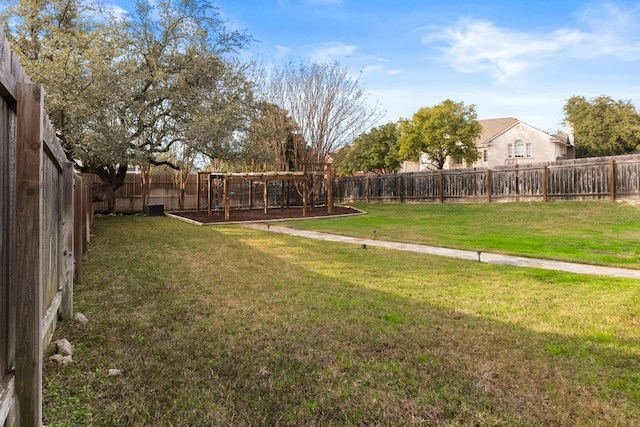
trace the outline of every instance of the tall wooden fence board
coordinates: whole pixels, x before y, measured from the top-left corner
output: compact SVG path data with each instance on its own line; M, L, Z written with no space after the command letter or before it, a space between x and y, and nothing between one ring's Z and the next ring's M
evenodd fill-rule
M13 365L15 360L16 324L16 308L17 304L14 267L16 251L16 222L15 211L16 207L15 160L16 141L15 129L15 111L10 107L15 103L15 99L11 98L5 89L0 107L0 120L2 124L0 128L0 225L1 229L0 246L0 366L2 373L0 388L0 425L4 423L9 417L13 404L15 385L15 377ZM7 78L6 74L7 56L10 52L3 40L0 40L0 79L4 82Z

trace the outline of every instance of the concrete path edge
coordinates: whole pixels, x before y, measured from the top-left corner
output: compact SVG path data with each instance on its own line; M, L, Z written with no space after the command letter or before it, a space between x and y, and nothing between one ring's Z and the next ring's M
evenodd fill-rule
M580 274L636 279L640 279L640 270L600 266L575 263L496 254L483 252L453 249L423 245L385 241L381 240L352 237L291 228L272 224L250 223L242 226L251 229L279 233L320 240L346 243L413 252L469 260L473 260L487 263L513 265L513 266L554 270Z

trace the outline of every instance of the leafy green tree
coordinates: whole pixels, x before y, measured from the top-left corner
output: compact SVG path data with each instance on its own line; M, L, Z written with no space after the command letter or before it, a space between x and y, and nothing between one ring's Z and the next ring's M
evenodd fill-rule
M237 52L251 40L244 33L227 30L214 5L206 0L157 1L137 0L135 11L123 17L112 17L86 0L54 0L46 2L33 0L11 1L4 16L5 27L14 48L21 54L23 64L32 79L45 87L45 106L69 157L84 171L99 174L103 185L94 194L113 194L123 181L128 164L136 164L148 171L147 164L170 164L167 154L175 144L190 144L209 156L231 156L236 131L247 126L246 106L251 100L251 83L244 77L243 70L232 60Z
M358 136L352 145L345 149L345 154L336 161L338 172L344 175L350 175L357 172L389 173L397 170L400 166L400 162L398 156L398 124L391 122L372 129L368 132Z
M478 155L475 140L481 134L481 125L478 123L474 105L466 106L461 102L455 102L448 99L435 106L422 108L415 113L411 120L404 120L400 122L399 151L400 159L420 160L421 153L425 153L433 166L438 169L443 169L448 157L464 159L469 162L475 161Z
M243 33L226 30L216 8L205 0L163 1L155 2L138 0L136 10L125 23L125 37L126 69L122 76L126 102L121 115L124 119L120 126L130 131L129 140L133 161L142 166L145 173L147 164L176 166L167 161L167 154L176 143L193 144L196 150L211 156L213 150L212 145L221 142L215 148L227 148L233 146L233 134L246 125L245 105L251 101L251 85L230 58L249 40ZM217 151L215 157L229 157L231 150ZM151 174L143 173L143 182L150 183Z
M118 76L113 61L121 55L121 28L113 21L108 20L102 10L91 2L78 0L55 0L49 1L23 0L6 2L7 6L2 15L7 36L31 80L45 87L45 107L68 158L75 161L78 168L83 171L96 173L103 181L103 185L95 189L94 194L97 198L105 194L104 187L115 188L122 184L127 168L127 142L119 131L111 126L119 120L109 108L120 105L122 101L117 89Z
M640 145L640 116L633 105L629 101L615 100L608 96L601 96L588 100L581 96L572 96L564 106L565 119L569 124L574 134L577 157L584 157L618 155L628 153L637 150Z

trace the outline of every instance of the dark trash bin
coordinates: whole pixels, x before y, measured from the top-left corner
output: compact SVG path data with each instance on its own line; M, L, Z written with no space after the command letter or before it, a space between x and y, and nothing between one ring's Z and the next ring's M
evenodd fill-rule
M160 204L161 205L148 205L147 208L147 215L150 216L163 216L164 214L164 205Z

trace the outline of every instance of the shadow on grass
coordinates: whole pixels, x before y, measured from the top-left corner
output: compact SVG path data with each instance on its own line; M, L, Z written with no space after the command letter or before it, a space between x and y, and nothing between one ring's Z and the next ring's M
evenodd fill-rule
M515 269L380 250L367 252L352 246L310 241L229 227L205 230L158 220L101 220L85 272L85 283L76 288L76 307L92 320L86 327L64 323L57 334L65 335L76 347L75 365L61 370L47 366L46 421L51 425L71 425L70 417L54 413L62 408L72 409L80 421L97 425L367 425L545 425L634 424L640 421L638 343L604 335L585 338L535 332L529 328L469 313L437 303L428 293L410 296L422 286L439 286L424 277L432 275L453 280L440 286L465 287L479 274L497 275ZM385 272L394 264L408 273L393 284ZM124 370L122 376L108 376L111 366ZM64 388L75 399L65 400L57 393ZM628 352L616 350L617 346L633 349Z

